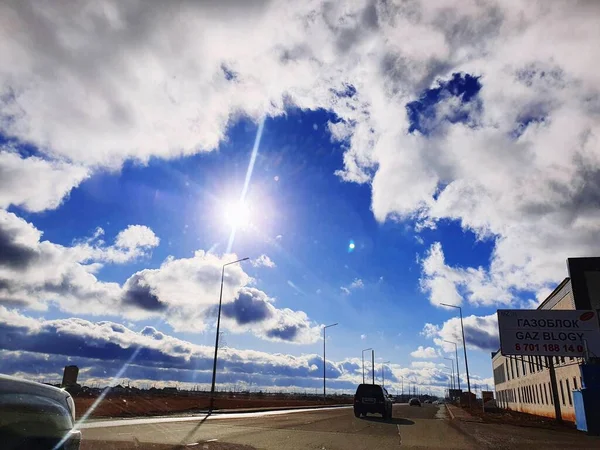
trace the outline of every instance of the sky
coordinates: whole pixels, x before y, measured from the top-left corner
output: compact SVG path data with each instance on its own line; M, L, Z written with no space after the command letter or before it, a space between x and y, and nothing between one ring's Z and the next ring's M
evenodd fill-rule
M230 0L218 2L89 2L76 11L65 4L6 1L0 5L0 139L0 372L38 380L59 380L65 364L78 364L81 383L105 385L125 380L141 386L209 386L211 374L221 277L224 273L218 379L219 387L321 392L323 368L323 326L338 323L327 330L327 386L333 392L352 392L362 380L362 349L374 348L377 380L384 369L386 386L397 393L411 384L440 395L447 386L457 342L462 388L467 384L458 310L439 303L462 306L471 385L492 386L490 352L498 350L497 308L535 308L567 274L566 257L598 256L600 223L600 92L598 6L595 2L400 1L296 2Z

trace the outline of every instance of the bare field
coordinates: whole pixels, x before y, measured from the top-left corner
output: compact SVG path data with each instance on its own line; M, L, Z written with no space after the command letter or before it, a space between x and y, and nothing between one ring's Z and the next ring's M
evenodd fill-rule
M151 416L187 412L192 412L206 410L209 406L209 397L205 395L161 395L140 394L136 395L109 395L95 408L90 417L94 418ZM293 407L323 405L322 401L316 400L285 398L271 398L241 397L229 396L229 397L216 397L214 407L221 410L232 409ZM74 397L78 419L85 413L98 397L87 397ZM328 399L328 404L334 404L351 403L352 399L342 397L335 399Z

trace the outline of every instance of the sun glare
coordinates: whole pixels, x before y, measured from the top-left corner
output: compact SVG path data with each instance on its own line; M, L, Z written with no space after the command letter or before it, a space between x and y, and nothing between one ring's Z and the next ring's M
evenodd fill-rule
M243 202L238 201L238 202L227 204L224 210L224 219L226 224L233 229L238 229L246 227L250 224L250 210L247 204Z

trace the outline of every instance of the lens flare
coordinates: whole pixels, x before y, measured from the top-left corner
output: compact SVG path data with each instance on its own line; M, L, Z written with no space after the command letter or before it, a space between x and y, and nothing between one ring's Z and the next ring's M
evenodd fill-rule
M348 252L350 253L354 251L356 246L353 240L351 240L348 245Z

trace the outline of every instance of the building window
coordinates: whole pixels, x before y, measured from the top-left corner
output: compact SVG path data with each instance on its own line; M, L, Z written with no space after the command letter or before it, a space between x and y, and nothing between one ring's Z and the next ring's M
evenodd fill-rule
M547 391L546 386L547 385L543 384L543 388L545 400L545 404L547 405L549 404Z
M566 379L566 385L567 395L570 407L571 405L572 407L572 395L570 387L570 384L568 379Z
M576 390L578 390L577 380L576 377L573 377L573 382L575 391Z
M564 393L563 383L562 380L559 380L560 388L561 400L563 405L566 406L565 400Z

